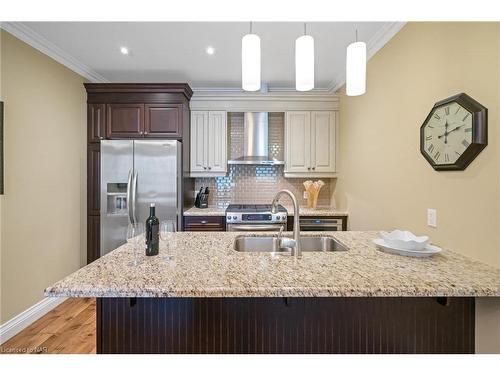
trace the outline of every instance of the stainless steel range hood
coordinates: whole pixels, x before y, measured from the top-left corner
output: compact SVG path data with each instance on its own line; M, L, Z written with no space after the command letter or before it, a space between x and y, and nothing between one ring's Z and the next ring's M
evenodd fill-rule
M268 112L244 112L244 132L243 136L244 148L244 155L238 158L228 161L228 164L271 165L275 165L284 164L284 161L281 161L274 158L270 158L268 154Z

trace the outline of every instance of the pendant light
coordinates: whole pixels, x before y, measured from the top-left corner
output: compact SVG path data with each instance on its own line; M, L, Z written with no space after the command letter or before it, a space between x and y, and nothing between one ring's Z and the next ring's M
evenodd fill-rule
M246 91L256 91L260 90L261 84L261 58L260 37L257 35L252 33L252 22L250 22L250 33L243 36L242 41L242 88Z
M366 91L366 43L358 41L357 33L356 29L356 40L347 47L346 64L346 94L349 96L356 96L364 94Z
M314 38L306 33L306 25L304 22L304 35L296 39L295 44L295 68L296 90L299 91L308 91L314 88Z

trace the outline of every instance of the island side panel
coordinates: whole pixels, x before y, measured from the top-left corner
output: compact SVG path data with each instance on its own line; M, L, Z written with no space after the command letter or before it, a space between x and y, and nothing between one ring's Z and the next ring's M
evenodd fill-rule
M474 353L474 298L433 298L421 297L385 298L381 297L365 298L340 298L98 298L97 321L97 353Z

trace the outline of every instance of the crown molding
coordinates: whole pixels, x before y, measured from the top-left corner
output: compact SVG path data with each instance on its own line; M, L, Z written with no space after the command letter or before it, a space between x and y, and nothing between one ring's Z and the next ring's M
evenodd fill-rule
M193 93L203 95L208 93L209 95L230 94L260 95L264 94L273 93L278 93L303 95L314 94L318 93L323 94L332 94L332 93L329 87L325 88L315 88L307 92L301 92L297 91L293 88L289 87L269 87L267 91L259 91L251 92L245 91L241 88L227 87L192 87Z
M101 83L107 83L110 81L63 50L24 24L19 22L0 22L0 27L14 36L73 71L89 80L90 82Z
M406 22L388 22L381 28L368 40L367 45L367 62L383 47L406 25ZM345 83L345 71L342 73L335 77L330 86L329 90L334 93L342 87Z
M87 93L164 93L173 93L171 94L179 93L184 95L189 100L193 94L191 87L186 83L141 83L84 83Z
M259 111L276 112L311 110L338 110L339 104L339 96L330 92L320 92L310 91L306 93L294 91L260 93L262 92L252 92L232 91L228 90L220 91L207 90L203 91L195 91L190 102L190 110L223 110L231 112Z

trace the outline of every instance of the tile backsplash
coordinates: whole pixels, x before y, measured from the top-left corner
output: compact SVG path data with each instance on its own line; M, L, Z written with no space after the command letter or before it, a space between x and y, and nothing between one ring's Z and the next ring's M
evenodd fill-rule
M211 178L196 178L195 183L195 187L197 191L203 186L208 186L210 191L209 200L209 205L224 207L231 203L270 204L276 193L282 189L288 189L296 195L300 205L307 205L307 200L303 198L303 193L304 189L303 182L309 179L294 178L290 179L283 177L283 165L275 166L245 165L228 165L228 176ZM325 186L321 190L318 199L318 205L323 206L330 205L331 189L331 179L321 179L325 182ZM288 204L292 204L288 197L283 197L283 203Z
M205 178L195 178L195 190L208 186L210 191L209 200L209 205L224 207L231 203L247 203L251 204L270 203L278 191L282 189L288 189L295 194L301 205L307 204L307 200L303 198L303 182L309 179L295 178L289 179L283 177L284 165L267 166L261 165L228 165L228 173L225 177ZM269 156L280 160L284 160L284 113L269 113ZM243 113L228 113L228 128L229 136L228 145L230 151L228 157L233 159L243 155ZM318 197L318 205L330 205L331 191L331 179L322 179L325 183ZM292 204L288 197L283 197L283 203Z

